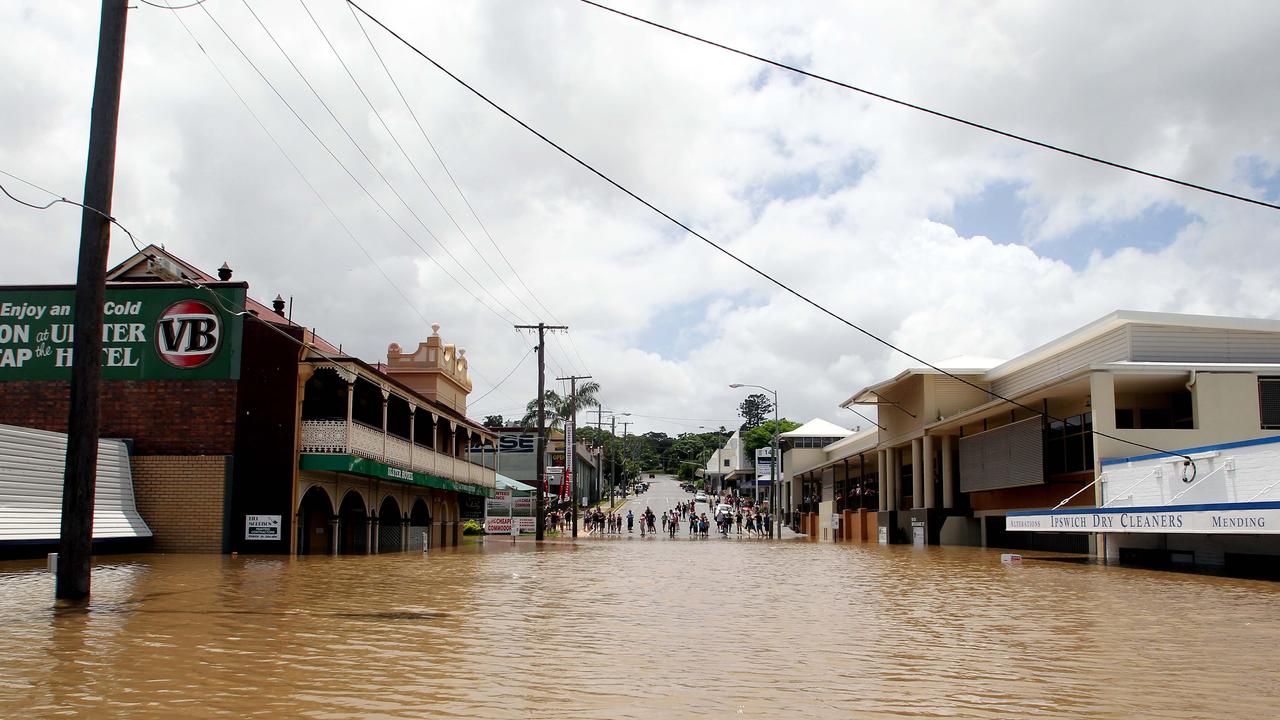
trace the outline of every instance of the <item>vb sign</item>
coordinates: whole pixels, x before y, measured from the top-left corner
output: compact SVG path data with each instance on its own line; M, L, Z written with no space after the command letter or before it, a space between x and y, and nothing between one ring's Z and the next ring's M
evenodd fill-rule
M164 361L173 367L187 369L199 367L210 361L217 353L221 332L220 316L211 306L200 300L189 299L175 303L162 312L157 321L155 333L157 352Z

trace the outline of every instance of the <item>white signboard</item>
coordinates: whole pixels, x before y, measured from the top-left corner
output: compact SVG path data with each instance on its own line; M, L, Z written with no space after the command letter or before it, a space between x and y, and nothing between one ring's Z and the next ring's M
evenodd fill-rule
M486 533L491 535L498 534L506 535L511 533L513 522L511 517L487 517L485 521L485 529Z
M529 533L536 532L536 522L534 517L517 517L513 519L516 525L517 531L523 533Z
M486 516L492 516L501 515L506 516L510 515L512 507L510 490L499 490L495 492L494 496L486 500Z
M282 515L246 515L245 540L256 540L277 541L281 539Z
M1126 533L1213 534L1280 534L1280 503L1258 503L1247 506L1224 505L1212 508L1194 505L1192 509L1181 509L1177 507L1076 510L1061 512L1034 514L1010 513L1006 518L1006 531L1019 531Z
M530 514L533 512L534 502L534 498L526 496L524 497L515 497L513 500L513 512L517 514Z

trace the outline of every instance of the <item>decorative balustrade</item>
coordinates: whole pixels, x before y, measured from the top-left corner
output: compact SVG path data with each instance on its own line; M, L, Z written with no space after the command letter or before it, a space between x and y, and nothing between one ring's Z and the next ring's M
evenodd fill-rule
M343 420L303 420L301 452L315 454L351 454L413 470L422 473L491 488L496 484L495 470L439 453L427 447L384 433L380 430L357 422L348 423Z

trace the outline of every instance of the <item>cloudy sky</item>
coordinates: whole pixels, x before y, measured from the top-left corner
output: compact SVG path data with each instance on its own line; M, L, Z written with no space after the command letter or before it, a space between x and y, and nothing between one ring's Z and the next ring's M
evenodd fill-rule
M409 104L407 108L347 5L336 0L212 0L176 13L139 4L129 19L113 214L137 235L209 270L227 260L257 298L293 297L295 318L370 362L384 357L388 343L414 344L438 321L445 339L467 348L478 398L526 358L507 382L472 406L471 415L516 414L535 390L530 338L510 328L515 321L567 323L571 334L549 341L548 375L592 374L611 409L634 412L635 429L674 433L734 422L742 381L777 388L787 417L864 423L836 406L854 391L910 364L735 265L546 146L366 21L364 27ZM1010 358L1117 308L1280 318L1276 265L1280 212L1177 187L1040 150L761 65L569 0L406 3L368 0L364 7L456 74L620 183L834 311L934 362L961 354ZM1109 159L1276 203L1280 195L1280 4L1176 2L618 2L629 11L879 92ZM74 199L82 192L98 19L97 3L16 1L0 4L0 168ZM42 212L0 203L1 283L64 283L74 280L79 214L65 204ZM33 202L49 196L0 175L5 188ZM112 263L133 252L125 236L114 234ZM278 97L231 42L275 85Z

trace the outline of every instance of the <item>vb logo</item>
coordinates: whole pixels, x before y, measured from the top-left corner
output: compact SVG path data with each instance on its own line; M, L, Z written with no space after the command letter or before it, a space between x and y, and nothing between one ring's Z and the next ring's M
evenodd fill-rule
M158 320L155 334L157 349L162 359L174 367L190 369L201 366L211 360L218 350L220 335L220 316L208 305L198 300L185 300L174 304L164 311Z

